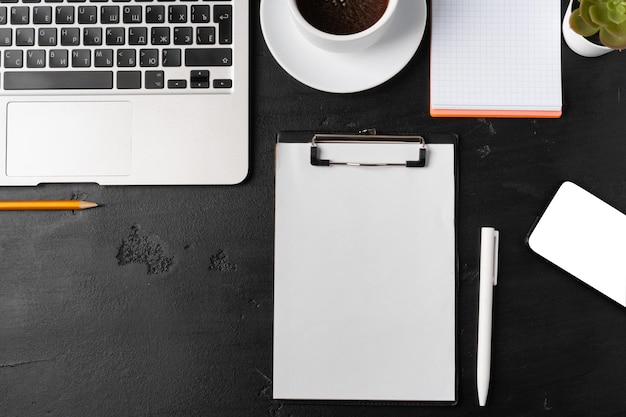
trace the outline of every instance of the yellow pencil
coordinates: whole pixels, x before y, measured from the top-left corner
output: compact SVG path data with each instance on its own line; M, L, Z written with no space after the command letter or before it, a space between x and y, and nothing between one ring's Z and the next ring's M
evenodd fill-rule
M98 204L91 202L75 200L43 200L21 201L0 201L0 210L81 210L96 207Z

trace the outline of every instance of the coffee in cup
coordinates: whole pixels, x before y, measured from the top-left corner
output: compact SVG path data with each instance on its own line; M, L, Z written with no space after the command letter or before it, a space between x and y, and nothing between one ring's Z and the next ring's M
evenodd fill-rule
M314 27L326 33L337 35L348 35L364 31L375 24L383 15L388 5L388 0L296 0L297 6L300 12L306 21Z
M366 48L378 41L387 30L399 0L279 0L288 1L293 18L304 37L316 46L332 52L355 52Z

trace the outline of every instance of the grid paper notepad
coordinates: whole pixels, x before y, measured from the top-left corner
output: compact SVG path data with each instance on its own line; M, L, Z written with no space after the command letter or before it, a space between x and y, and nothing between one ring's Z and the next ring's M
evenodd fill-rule
M459 116L476 117L560 117L562 110L561 73L560 0L437 0L432 2L431 83L431 115L435 117Z

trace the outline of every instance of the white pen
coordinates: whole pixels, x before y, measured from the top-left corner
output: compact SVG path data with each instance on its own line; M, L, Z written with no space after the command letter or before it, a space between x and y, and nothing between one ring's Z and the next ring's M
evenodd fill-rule
M492 322L493 288L497 283L499 232L491 227L481 227L481 242L479 296L478 334L477 353L477 386L479 405L484 407L487 398L490 380Z

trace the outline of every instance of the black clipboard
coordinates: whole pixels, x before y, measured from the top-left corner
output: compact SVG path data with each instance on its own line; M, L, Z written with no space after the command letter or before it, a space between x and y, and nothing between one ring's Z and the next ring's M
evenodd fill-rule
M457 158L457 136L452 134L433 134L413 136L318 134L310 132L279 132L276 150L276 214L274 301L274 356L273 397L280 400L394 404L398 403L452 405L457 403L458 383L457 320L458 266L456 244Z

